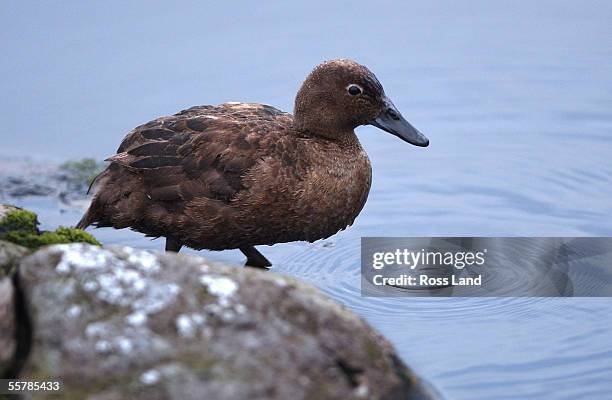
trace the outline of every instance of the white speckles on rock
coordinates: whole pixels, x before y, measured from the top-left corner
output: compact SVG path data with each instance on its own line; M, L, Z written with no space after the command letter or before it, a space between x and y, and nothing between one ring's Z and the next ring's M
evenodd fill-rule
M70 273L70 264L67 262L59 262L56 267L56 271L61 274L66 274Z
M117 347L122 353L127 354L131 352L134 346L133 346L132 342L129 338L123 337L118 337L115 342Z
M178 331L181 336L189 338L194 338L196 331L196 327L195 325L189 316L182 314L176 320L176 326Z
M222 307L228 307L230 304L230 299L238 289L238 284L229 278L222 276L201 275L200 278L200 283L206 287L209 293L215 296L219 299L219 305Z
M128 255L127 262L138 266L141 271L150 273L159 271L160 267L159 262L154 254L147 251L139 250L134 249L129 247L123 247L122 250Z
M133 288L134 290L139 293L144 292L146 288L146 281L144 280L139 280L135 282L134 281Z
M367 398L368 394L369 394L369 390L368 386L361 384L363 385L358 386L354 391L355 397L360 398Z
M287 286L287 282L284 278L278 277L274 277L273 280L277 286L282 287L283 287Z
M85 335L90 338L96 337L100 337L108 332L109 328L105 322L93 322L88 325L85 329Z
M154 369L144 372L140 377L140 382L145 385L152 385L158 382L161 377L161 376L160 372Z
M96 253L90 249L77 256L77 249L81 247L59 247L63 251L62 258L57 267L62 274L69 272L72 265L84 261L86 265L85 270L80 265L81 275L81 286L86 293L93 293L99 299L112 306L130 307L133 313L149 314L159 312L173 302L180 291L179 286L173 283L162 283L154 279L150 279L149 275L159 271L161 266L155 255L148 252L126 248L120 248L119 255L106 250L96 249L102 255L91 255ZM95 268L96 263L101 264Z
M200 277L200 281L203 285L207 286L208 292L216 296L221 300L223 299L227 299L234 295L238 288L238 284L232 280L226 277L221 276L217 277L204 275Z
M98 283L95 281L87 281L82 284L83 289L87 292L91 292L96 291L99 287Z
M61 250L62 258L56 266L56 271L61 274L68 274L74 269L86 270L89 269L99 269L106 265L107 259L114 256L108 251L80 243L72 243L70 244L57 245L55 248Z
M196 336L198 329L205 321L205 316L195 313L190 315L184 314L179 315L176 320L175 323L177 330L182 337L189 338L193 338Z
M221 313L221 317L224 321L228 322L233 320L235 318L235 314L232 310L226 309Z
M134 311L138 311L150 314L159 312L170 304L175 301L180 289L177 284L162 284L157 283L149 285L148 290L143 295L136 298L131 304Z
M67 313L68 317L73 318L75 318L81 315L82 311L81 307L77 305L72 305L67 311Z
M117 270L116 274L119 280L123 282L128 285L134 285L135 282L139 282L140 280L142 283L142 278L140 274L135 270L131 269L126 269L124 270Z
M202 325L205 321L206 320L205 316L204 316L200 314L192 314L191 317L194 322L198 325Z
M144 312L138 311L126 316L126 320L130 325L135 326L143 326L147 321L147 316Z
M123 354L127 354L131 353L134 348L134 344L130 338L123 336L118 336L113 338L109 335L103 337L95 342L94 347L95 351L100 354L109 354L119 352Z
M147 285L145 279L139 271L122 263L117 263L119 264L108 273L101 274L97 276L97 281L99 288L98 297L108 303L116 305L126 305L130 304L134 297L145 292Z
M98 289L97 294L98 298L112 305L123 305L129 302L124 293L124 290L116 276L111 273L106 274L102 274L97 277L98 279L99 291Z
M101 354L105 354L110 352L112 349L112 345L109 341L105 340L100 340L96 342L94 347L96 352Z

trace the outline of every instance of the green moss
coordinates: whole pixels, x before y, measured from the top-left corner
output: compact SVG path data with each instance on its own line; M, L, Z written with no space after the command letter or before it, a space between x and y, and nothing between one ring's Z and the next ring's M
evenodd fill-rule
M73 228L61 227L61 226L54 231L47 231L39 232L37 228L38 223L36 214L26 210L17 209L7 213L0 221L0 239L20 245L31 249L35 249L45 245L71 243L75 242L86 243L100 246L100 243L90 234L82 230Z
M32 249L47 245L71 243L76 242L87 243L100 246L100 243L90 234L82 230L73 228L60 227L53 232L49 231L45 231L40 234L33 234L29 232L19 231L12 231L5 234L4 239L22 246Z
M37 227L38 223L36 214L30 211L18 209L11 211L0 220L0 233L3 232L18 231L27 232L35 235L38 231Z
M104 165L92 158L85 158L80 160L68 161L60 165L60 169L69 174L71 181L77 184L84 184L88 185L92 183L95 178L103 169Z
M80 229L73 228L69 228L60 226L60 227L56 229L55 233L60 236L72 243L73 242L87 243L100 246L102 245L96 240L94 236Z

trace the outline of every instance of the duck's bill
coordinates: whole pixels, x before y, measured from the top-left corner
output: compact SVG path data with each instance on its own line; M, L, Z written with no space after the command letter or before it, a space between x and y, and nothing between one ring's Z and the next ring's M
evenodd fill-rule
M390 133L409 143L417 146L426 147L429 145L429 140L419 131L408 122L401 114L390 100L387 97L384 101L386 105L382 113L373 121L370 124Z

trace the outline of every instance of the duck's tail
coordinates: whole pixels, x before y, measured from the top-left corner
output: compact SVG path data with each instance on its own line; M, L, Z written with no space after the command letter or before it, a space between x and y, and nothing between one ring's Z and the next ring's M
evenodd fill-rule
M85 229L89 226L96 222L96 219L94 210L97 199L95 195L87 210L75 227L79 229ZM91 192L92 188L98 184L102 177L106 176L108 172L108 168L104 169L104 170L94 177L89 186L87 192L88 195Z
M96 178L94 184L95 194L86 212L76 226L80 230L92 225L99 227L112 227L120 229L132 226L142 216L143 206L150 198L136 186L140 183L139 177L134 174L123 171L121 166L112 164Z
M93 223L91 216L90 208L89 208L82 217L75 227L78 229L85 229Z

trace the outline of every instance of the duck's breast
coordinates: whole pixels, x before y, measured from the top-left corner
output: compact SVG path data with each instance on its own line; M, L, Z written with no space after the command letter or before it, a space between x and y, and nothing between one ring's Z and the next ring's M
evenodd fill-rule
M313 167L305 180L306 188L304 197L301 201L312 206L309 212L315 219L312 225L320 224L319 236L327 237L351 225L364 206L371 186L371 166L365 151L359 146L358 150L349 152L336 152L324 162ZM315 240L321 238L316 236Z
M339 148L334 143L307 142L297 143L294 154L290 159L279 157L274 160L263 160L259 166L252 171L249 178L252 182L247 198L239 200L240 206L244 211L244 220L249 222L244 226L251 225L250 230L258 230L258 234L266 238L265 244L300 240L313 241L330 236L352 224L366 202L371 184L371 165L366 153L359 144L350 148Z

